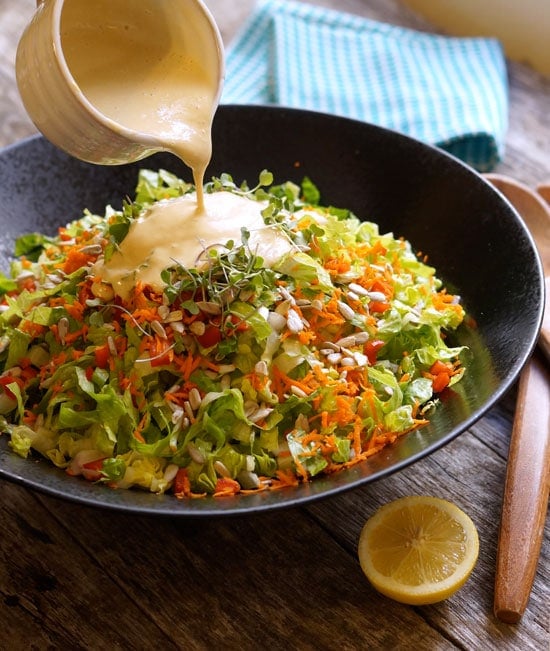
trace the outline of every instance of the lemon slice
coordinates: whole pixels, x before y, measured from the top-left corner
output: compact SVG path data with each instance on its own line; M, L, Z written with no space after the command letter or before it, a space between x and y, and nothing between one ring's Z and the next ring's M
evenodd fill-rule
M448 598L464 584L470 575L477 561L479 549L479 540L476 528L470 517L454 504L439 498L424 496L411 496L395 500L381 507L365 524L359 539L358 552L361 568L374 587L383 594L399 602L415 605L431 604Z

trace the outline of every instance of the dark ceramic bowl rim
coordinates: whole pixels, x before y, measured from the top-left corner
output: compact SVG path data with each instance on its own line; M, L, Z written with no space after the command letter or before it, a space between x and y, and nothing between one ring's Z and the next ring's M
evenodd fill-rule
M202 500L180 501L169 495L158 496L138 491L116 491L68 477L45 460L23 460L8 450L8 436L0 436L0 479L5 479L53 497L70 500L81 505L146 515L195 518L253 514L285 508L303 506L323 498L333 496L383 478L416 462L439 449L467 430L494 406L512 386L535 346L542 321L543 299L533 320L537 325L527 334L520 356L488 399L465 419L428 447L386 468L382 468L370 474L353 476L353 468L331 476L328 489L325 481L316 479L295 489L284 489L267 493L281 497L265 501L262 493L231 498L206 498ZM504 196L493 188L486 180L462 162L446 152L393 131L356 121L298 109L267 107L221 106L219 110L224 115L242 111L269 111L275 114L336 121L358 129L365 128L387 134L391 138L411 143L433 156L445 160L477 177L507 204L535 253L533 272L536 291L544 298L544 276L534 241L522 219ZM32 147L45 142L42 136L36 135L0 149L0 160L25 147Z

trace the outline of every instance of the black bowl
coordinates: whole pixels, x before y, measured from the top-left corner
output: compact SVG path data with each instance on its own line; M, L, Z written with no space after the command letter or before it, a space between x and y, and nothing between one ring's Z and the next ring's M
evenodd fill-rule
M228 171L238 183L245 180L254 185L262 168L274 172L276 182L310 177L320 189L324 203L352 209L360 218L378 222L381 229L409 239L416 249L426 253L448 288L461 295L469 318L452 337L452 344L469 346L466 376L448 392L427 427L399 439L397 443L357 466L295 488L243 496L180 501L169 495L158 496L135 490L114 490L70 477L44 460L23 460L9 451L7 436L0 436L0 476L50 494L86 504L142 513L176 516L211 516L257 512L307 503L381 478L416 461L454 439L481 417L509 389L534 347L541 321L544 290L542 269L532 238L513 207L478 174L446 153L389 130L356 121L312 112L269 107L221 106L216 116L213 133L213 158L206 177ZM59 151L41 137L34 137L0 151L0 267L7 269L16 236L34 230L54 234L59 226L80 216L83 208L101 212L107 203L119 208L124 197L133 195L139 168L164 168L190 180L190 171L170 154L161 154L127 166L105 167L83 163Z

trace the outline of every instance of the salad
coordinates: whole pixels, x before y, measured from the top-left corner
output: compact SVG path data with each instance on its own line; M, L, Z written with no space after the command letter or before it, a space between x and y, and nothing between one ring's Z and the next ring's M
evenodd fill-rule
M360 462L426 422L442 391L462 378L461 347L448 346L444 333L457 327L465 316L458 297L447 292L431 266L403 239L380 233L375 223L361 221L347 210L321 206L318 189L307 177L300 186L288 182L274 186L271 173L262 171L257 187L239 186L226 174L205 185L205 193L230 192L260 204L263 221L292 241L293 250L268 266L250 245L250 232L243 228L239 239L205 249L201 264L190 269L171 259L162 273L162 290L138 282L125 300L93 271L115 253L139 214L156 202L195 192L194 187L166 171L141 170L134 201L126 200L120 211L107 206L104 216L85 212L52 237L35 233L18 238L10 275L0 278L0 430L10 436L9 446L22 457L37 452L68 473L117 488L139 487L157 493L171 492L179 498L226 495L291 486Z

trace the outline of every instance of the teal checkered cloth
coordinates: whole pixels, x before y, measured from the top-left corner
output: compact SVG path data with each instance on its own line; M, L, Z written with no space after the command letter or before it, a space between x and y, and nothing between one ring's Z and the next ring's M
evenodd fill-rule
M308 109L350 117L399 131L422 141L439 146L481 171L489 171L502 158L508 119L508 95L506 66L500 42L489 38L454 38L419 32L304 3L284 0L262 0L227 51L225 84L221 103L256 104L271 104Z

